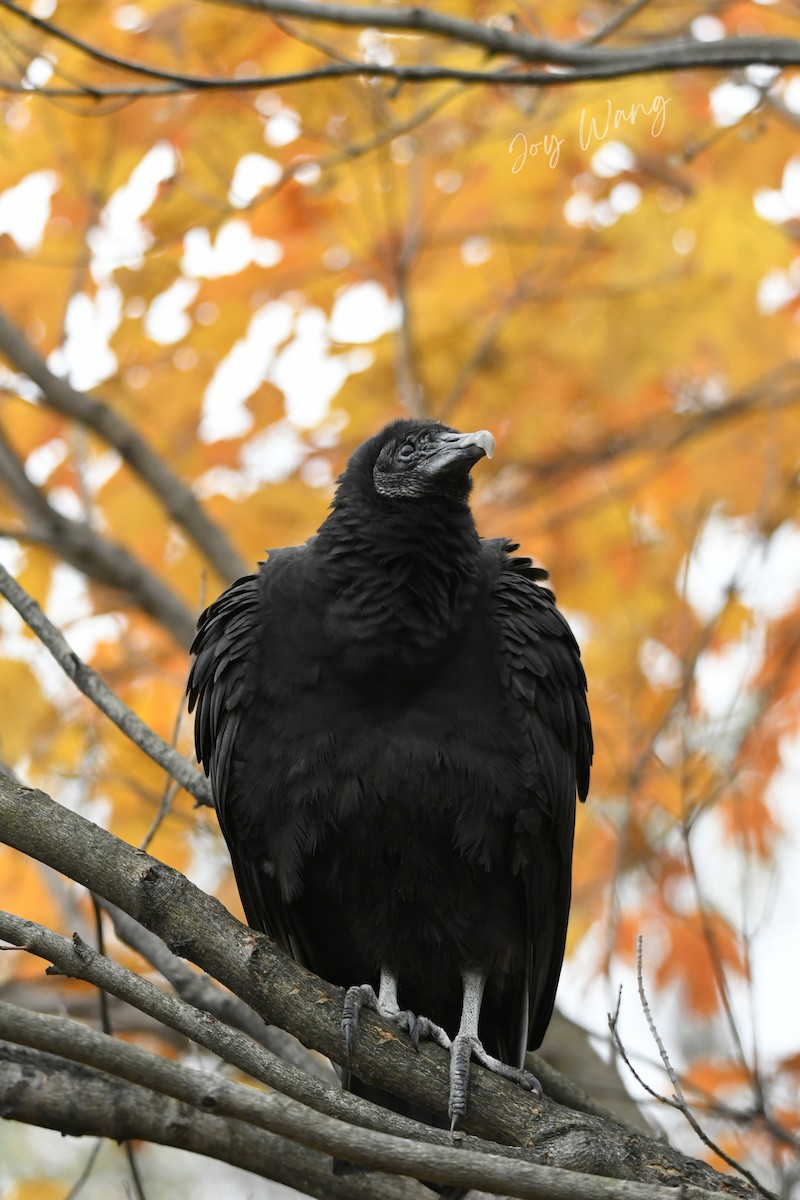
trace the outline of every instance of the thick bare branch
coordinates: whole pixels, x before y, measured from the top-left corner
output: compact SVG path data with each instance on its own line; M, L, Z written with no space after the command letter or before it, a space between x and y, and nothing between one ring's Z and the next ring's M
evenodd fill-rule
M164 1028L181 1034L265 1085L321 1112L366 1128L445 1145L450 1141L444 1132L379 1109L367 1102L286 1063L204 1009L179 999L99 953L75 935L70 940L41 926L6 912L0 912L0 939L55 964L50 973L86 981L150 1017ZM485 1144L470 1137L466 1146L476 1149Z
M439 1145L451 1145L450 1138L444 1131L426 1126L375 1106L324 1081L321 1087L303 1071L296 1071L276 1059L272 1053L263 1054L247 1037L243 1037L205 1006L202 996L187 1004L104 956L74 935L71 941L39 925L8 913L0 912L0 939L45 959L55 965L56 973L85 980L161 1024L164 1028L181 1034L262 1083L320 1112L366 1128ZM493 1147L480 1139L466 1136L461 1139L465 1149L487 1153ZM522 1158L530 1158L528 1151L503 1147L504 1154ZM549 1088L554 1072L548 1076L545 1064L545 1085ZM251 1009L246 1008L253 1021L260 1020ZM563 1088L563 1079L555 1082Z
M52 624L36 602L0 564L0 595L4 596L43 643L67 675L86 696L117 725L120 730L202 804L213 805L209 783L196 768L141 720L70 647L58 629Z
M353 1126L315 1112L280 1094L260 1092L209 1072L181 1065L68 1019L36 1014L0 1001L0 1035L6 1040L64 1057L186 1103L195 1110L233 1118L324 1153L334 1154L368 1169L425 1178L432 1181L503 1192L523 1200L567 1200L577 1193L587 1200L613 1200L634 1195L632 1186L617 1181L594 1179L491 1154L475 1154L463 1147L428 1145ZM666 1198L664 1189L645 1188L641 1196Z
M544 1193L520 1180L519 1172L543 1170L488 1156L479 1156L450 1147L429 1147L368 1130L319 1114L278 1093L264 1093L230 1081L221 1076L181 1065L65 1018L32 1013L0 1001L0 1036L8 1041L58 1055L189 1104L193 1109L235 1119L325 1153L336 1154L373 1170L387 1167L391 1173L404 1174L424 1172L430 1179L441 1182L498 1186L519 1196L536 1197Z
M180 1148L220 1160L325 1200L420 1200L426 1192L414 1182L378 1176L332 1176L329 1158L234 1120L199 1112L192 1107L51 1054L0 1042L0 1110L5 1118L55 1129L67 1134L106 1137L116 1141L139 1139Z
M189 958L252 1005L267 1022L280 1025L338 1062L346 1061L340 1027L342 992L289 961L268 938L242 926L213 898L205 895L177 872L129 846L38 791L26 789L0 777L0 840L50 865L118 905L164 939L173 951ZM494 1141L530 1146L532 1128L536 1130L534 1154L553 1166L636 1183L615 1192L642 1200L681 1179L688 1197L698 1187L716 1194L753 1195L751 1188L648 1138L627 1131L589 1115L572 1113L546 1101L540 1101L478 1067L472 1067L466 1128ZM361 1078L444 1115L448 1090L448 1057L436 1046L422 1045L417 1053L408 1038L385 1028L375 1014L367 1014L350 1066ZM587 1198L590 1193L587 1175L578 1188Z
M525 1200L565 1200L577 1190L589 1200L629 1196L629 1186L613 1181L587 1180L578 1176L488 1154L475 1155L464 1147L430 1146L351 1125L314 1112L292 1100L274 1093L263 1094L213 1074L178 1064L65 1018L34 1014L11 1004L0 1003L0 1035L12 1042L59 1055L184 1102L199 1111L237 1119L306 1146L343 1157L366 1168L425 1177L433 1181L502 1191ZM648 1196L664 1195L663 1189L645 1189Z

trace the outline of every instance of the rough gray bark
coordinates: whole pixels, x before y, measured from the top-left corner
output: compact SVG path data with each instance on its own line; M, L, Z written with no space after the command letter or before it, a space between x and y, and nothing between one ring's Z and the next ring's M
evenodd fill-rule
M0 782L0 839L91 888L164 939L173 952L191 960L246 1001L269 1023L279 1025L338 1062L345 1061L340 1026L342 993L291 962L268 939L238 923L219 902L201 892L176 871L128 845L42 794L2 778ZM467 1130L491 1141L524 1150L526 1162L585 1174L586 1178L571 1177L572 1195L663 1197L665 1187L682 1183L686 1197L700 1188L708 1194L755 1195L749 1186L685 1156L660 1142L591 1115L577 1113L519 1091L517 1087L473 1065ZM374 1014L366 1014L351 1066L363 1078L435 1112L445 1113L448 1088L448 1057L435 1046L425 1045L416 1054L408 1038L386 1029ZM604 1180L626 1181L633 1190L617 1185L613 1191L590 1191L589 1185Z
M374 1200L378 1187L381 1200L425 1200L426 1190L412 1180L372 1175L332 1176L329 1157L237 1121L208 1114L147 1089L50 1054L0 1041L0 1117L53 1129L76 1136L102 1136L117 1141L137 1139L184 1149L232 1164L324 1200Z

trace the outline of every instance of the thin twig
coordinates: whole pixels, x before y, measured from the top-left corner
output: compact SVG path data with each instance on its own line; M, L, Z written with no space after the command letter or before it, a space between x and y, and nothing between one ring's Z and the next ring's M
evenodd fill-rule
M98 1156L104 1144L104 1139L98 1139L91 1151L78 1178L73 1185L64 1200L76 1200L84 1185L87 1183L96 1164Z
M140 843L140 849L148 850L152 841L171 809L172 804L180 786L175 780L168 778L166 779L158 809L148 829ZM174 737L170 743L174 750L176 743Z
M608 1023L611 1036L616 1049L633 1076L640 1085L652 1098L665 1105L677 1108L678 1106L675 1100L669 1098L654 1090L637 1071L629 1057L619 1034L618 1023L621 1006L622 990L622 984L618 988L617 1003L613 1014L608 1013Z
M133 1143L131 1139L126 1139L124 1143L124 1149L128 1163L133 1189L138 1200L147 1200L140 1169Z
M751 1172L712 1140L699 1123L686 1100L678 1077L672 1065L653 1018L644 988L642 965L642 952L643 940L641 934L637 936L636 957L637 985L641 1007L665 1070L674 1089L675 1094L672 1106L680 1111L701 1141L729 1166L743 1176L768 1200L774 1200L774 1193L765 1188Z
M128 1164L132 1185L138 1200L146 1200L135 1149L130 1140L126 1140L123 1145ZM100 1023L103 1034L111 1038L114 1033L107 994L104 989L98 988L97 992L98 996L100 1013ZM90 893L90 897L94 916L97 951L99 955L105 957L105 948L101 906L96 897Z
M101 905L96 897L90 893L90 897L94 919L98 955L106 955L105 947ZM108 1035L112 1035L113 1031L108 1002L108 997L104 989L100 988L97 991L99 1002L101 1030Z
M600 26L589 36L581 40L578 44L585 47L594 46L606 40L626 24L648 4L651 0L634 0L629 5L623 8L605 23Z
M168 775L163 788L162 795L158 810L148 830L140 843L140 849L147 850L160 827L170 810L178 789L178 783ZM171 748L177 752L177 744L183 720L187 710L184 698L182 695L177 710L170 742Z

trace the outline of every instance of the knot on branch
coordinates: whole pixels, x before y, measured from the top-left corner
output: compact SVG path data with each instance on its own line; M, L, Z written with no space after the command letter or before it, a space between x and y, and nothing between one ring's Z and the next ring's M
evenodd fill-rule
M149 928L154 921L158 924L160 935L174 953L185 958L199 939L187 927L187 913L184 901L187 881L171 868L151 860L139 875L137 891L140 910L135 915L140 922Z

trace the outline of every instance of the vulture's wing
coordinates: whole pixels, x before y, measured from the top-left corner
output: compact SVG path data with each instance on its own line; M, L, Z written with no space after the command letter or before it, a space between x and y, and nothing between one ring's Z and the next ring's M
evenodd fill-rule
M194 657L188 681L189 711L195 710L195 744L197 756L209 777L220 826L228 845L241 900L249 925L269 934L289 953L302 962L301 937L282 898L278 884L259 863L258 846L264 836L252 827L259 800L249 765L248 725L263 703L259 687L263 655L264 625L274 564L272 557L259 574L240 578L203 612L198 623L198 631L191 649Z
M499 642L499 663L509 714L518 731L527 798L516 814L514 870L522 873L526 894L529 955L527 988L528 1004L528 1048L536 1048L541 1042L551 1015L563 959L571 892L571 870L576 794L585 800L592 754L592 736L586 697L586 680L575 638L549 590L538 583L547 573L532 566L530 559L507 557L517 546L505 544L503 566L493 590L495 627Z
M228 784L236 737L243 714L254 699L257 685L256 665L260 626L260 583L258 575L248 575L239 579L201 614L191 652L194 656L188 683L189 711L196 709L194 733L196 754L210 780L219 819L224 828Z

